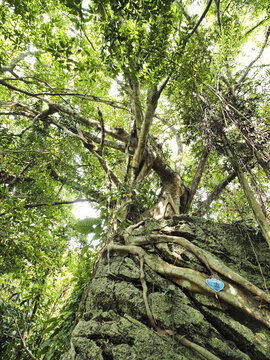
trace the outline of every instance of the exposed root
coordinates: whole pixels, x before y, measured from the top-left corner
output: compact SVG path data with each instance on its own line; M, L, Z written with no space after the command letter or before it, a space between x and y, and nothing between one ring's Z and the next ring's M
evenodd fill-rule
M181 237L163 234L164 235L157 235L151 234L146 236L140 236L132 237L128 245L143 245L161 243L175 243L185 248L193 254L204 264L212 275L214 271L237 284L238 284L249 292L258 297L265 302L270 303L270 295L263 291L243 277L229 268L221 261L216 258L208 252L200 248L185 238Z
M143 292L143 298L146 310L146 313L148 318L151 325L159 334L166 335L174 336L175 339L181 344L191 349L196 352L204 358L202 359L213 360L220 360L220 359L210 352L201 346L194 343L188 340L184 337L180 336L176 334L171 330L167 329L165 330L158 327L155 321L150 308L147 297L147 291L148 291L143 268L144 264L144 258L143 256L139 256L140 260L140 278L142 286Z
M144 260L143 256L140 256L140 280L142 285L143 293L143 298L146 310L147 315L149 320L152 327L156 329L157 327L156 323L154 319L151 311L150 308L147 297L147 285L145 279L144 271L143 268L144 264Z
M255 295L259 297L266 302L270 303L270 296L262 290L260 289L237 273L233 271L223 263L212 255L206 251L196 246L186 239L181 237L165 235L150 235L150 239L155 241L159 241L165 238L166 242L171 242L176 243L184 247L192 253L209 269L212 274L213 270L224 276L234 282L240 285L248 291Z
M127 253L139 256L139 257L144 259L145 262L150 268L158 273L163 275L170 279L177 284L192 292L197 292L212 296L216 294L206 283L207 275L191 269L187 268L178 267L170 264L161 259L159 256L152 254L148 254L145 250L138 246L131 245L127 246L126 245L108 244L108 250L112 250L123 253ZM259 305L257 300L249 296L237 286L224 281L225 287L219 294L219 299L220 299L245 312L252 317L264 324L270 329L270 312L265 309L259 309Z

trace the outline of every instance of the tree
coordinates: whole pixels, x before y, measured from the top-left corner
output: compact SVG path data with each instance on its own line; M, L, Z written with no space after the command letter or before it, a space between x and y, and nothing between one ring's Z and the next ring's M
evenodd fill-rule
M184 226L197 225L182 214L206 216L210 219L236 221L253 226L257 223L269 247L270 243L270 230L268 194L270 173L269 142L268 72L268 65L258 62L267 48L270 32L267 1L209 1L202 5L201 16L191 15L190 8L180 1L106 1L72 2L65 0L41 2L3 1L1 8L2 27L0 64L1 108L1 219L3 223L3 270L16 272L16 262L22 268L18 251L35 267L36 259L30 261L32 249L19 239L26 234L36 248L38 243L35 239L42 228L41 249L48 255L56 237L63 248L60 257L67 251L67 231L73 232L71 216L67 205L80 199L96 205L102 213L99 220L87 219L75 226L80 232L94 231L104 245L100 249L100 270L107 255L114 253L126 254L139 259L140 279L148 324L161 336L174 337L182 345L209 359L216 359L219 352L212 347L212 352L169 329L160 328L153 316L147 297L148 274L161 274L190 293L202 292L209 295L214 293L204 280L211 275L218 277L227 284L217 298L250 315L265 327L269 339L269 310L257 310L260 300L269 304L269 294L242 276L199 246L192 243L192 229L180 231L174 228L176 219ZM199 260L204 266L197 268L192 262L176 268L161 259L154 244L173 243ZM241 67L238 59L244 48L253 40L259 49L247 66ZM256 348L262 359L267 358L268 347L264 352ZM177 153L172 151L172 138L179 149ZM29 349L22 340L22 351L29 354ZM111 89L118 88L117 95L110 95ZM145 280L144 265L150 268ZM31 233L31 224L41 224L34 229ZM140 240L133 234L142 231ZM170 261L177 261L172 251ZM12 234L14 242L10 244L8 240ZM247 232L246 239L254 236Z

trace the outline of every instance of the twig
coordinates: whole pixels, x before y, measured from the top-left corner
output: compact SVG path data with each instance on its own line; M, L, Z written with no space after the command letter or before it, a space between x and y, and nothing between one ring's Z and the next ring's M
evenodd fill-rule
M228 3L225 8L223 12L222 13L222 17L226 11L227 11L230 6L232 2L232 0L229 0Z
M246 37L252 32L267 21L269 20L269 16L267 16L267 17L258 22L258 23L251 28L244 34L242 38L245 38Z

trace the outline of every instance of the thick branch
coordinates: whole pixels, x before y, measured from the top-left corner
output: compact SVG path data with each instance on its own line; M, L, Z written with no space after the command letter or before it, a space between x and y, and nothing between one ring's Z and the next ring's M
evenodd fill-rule
M162 184L162 192L159 198L158 202L150 211L153 217L157 219L164 218L170 218L173 214L181 212L182 213L186 203L187 197L187 190L184 185L180 175L169 167L166 160L161 155L156 153L153 163L153 170L157 173L161 180Z
M138 144L134 154L132 162L133 174L134 176L143 158L146 147L147 141L148 136L155 112L160 96L162 92L166 86L171 76L170 73L161 85L159 91L156 86L148 90L147 105L145 113L143 122L139 132L138 139ZM138 132L138 127L137 130Z
M90 120L85 116L82 115L76 111L60 104L57 104L53 103L52 106L59 111L65 114L69 115L73 118L77 120L81 123L85 125L93 128L98 130L102 130L101 129L99 122L94 120ZM107 135L109 135L114 138L123 142L128 143L129 139L129 135L124 129L120 128L115 128L115 129L106 125L104 125L104 130ZM134 142L131 142L131 145L134 146Z

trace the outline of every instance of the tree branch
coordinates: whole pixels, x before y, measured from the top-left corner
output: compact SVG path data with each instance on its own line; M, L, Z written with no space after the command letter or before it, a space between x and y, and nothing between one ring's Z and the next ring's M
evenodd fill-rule
M215 0L217 15L217 20L219 31L220 35L221 33L221 25L220 10L220 0Z
M116 186L116 187L120 187L120 182L116 176L110 168L107 163L103 157L99 155L97 146L91 138L91 136L88 136L89 134L78 127L71 125L65 125L58 119L59 120L54 120L54 124L60 128L65 132L70 135L75 137L82 141L83 145L97 157L100 163L100 164L109 178L109 180L112 180Z
M94 120L89 120L87 117L80 114L76 111L65 106L60 104L52 103L51 105L60 112L64 113L69 115L80 122L80 123L93 128L97 130L101 130L101 128L99 122ZM124 129L120 128L113 128L109 126L105 125L104 126L104 130L106 134L112 137L125 143L129 143L129 135ZM135 143L131 141L131 146L135 147ZM56 126L57 124L57 119L55 122Z
M53 206L66 205L73 204L81 202L89 202L89 201L93 202L97 202L97 199L93 198L91 199L78 199L70 201L66 201L50 202L37 203L27 204L23 207L27 209L29 208L33 208L45 206Z
M118 189L121 185L121 183L117 177L114 173L110 168L107 163L103 157L99 155L97 151L91 150L91 151L98 159L100 163L100 164L104 170L108 177L111 182L112 179L112 181Z
M221 193L232 180L236 178L237 175L235 171L232 171L229 175L222 180L219 184L215 186L211 193L207 196L207 199L203 201L200 205L198 209L195 213L196 215L201 216L205 215L208 211L212 203Z
M267 17L258 22L258 23L251 28L244 34L242 38L245 38L246 37L252 32L267 21L269 20L269 16L267 16Z
M31 162L27 163L25 167L21 170L19 174L15 176L15 177L10 183L8 187L10 191L13 188L20 179L22 176L28 169L33 163L33 161L29 161Z
M235 85L235 89L238 88L245 79L249 73L252 68L253 64L259 60L263 53L267 45L270 34L270 26L269 26L266 33L265 40L258 55L253 59L247 67L246 69L239 80L236 86Z
M222 128L218 128L217 131L224 145L224 148L228 157L229 158L234 169L237 174L238 179L246 197L250 207L253 211L254 217L258 223L267 242L270 248L270 225L254 195L254 194L249 184L242 168L238 161L234 151L225 134ZM270 26L269 29L270 31Z
M26 91L23 90L8 83L7 82L7 81L12 80L21 81L26 83L30 83L26 81L25 82L24 78L14 78L10 79L4 78L0 80L0 84L7 87L12 90L19 92L32 97L38 98L42 96L62 96L60 97L68 96L72 96L76 97L90 101L93 101L103 103L110 106L114 108L117 108L125 111L129 111L129 109L119 102L114 100L107 99L93 95L82 94L77 92L72 92L72 90L66 89L66 92L48 92L48 91L33 93ZM34 79L38 81L44 83L44 81L39 79ZM42 99L45 101L48 102L50 101ZM46 82L45 85L49 86Z
M172 75L172 71L173 72L172 70L170 73L161 85L158 91L159 97L166 86L170 79Z
M142 106L140 98L140 85L138 79L134 76L131 80L132 89L133 93L133 103L135 118L137 137L139 137L140 130L143 122L143 117Z
M25 341L21 333L16 320L14 316L13 315L13 319L15 324L16 330L19 336L21 344L26 353L28 354L31 359L38 360L32 353L28 348L26 345Z
M104 143L105 134L104 123L103 116L101 111L99 107L97 107L100 123L101 131L101 137L99 149L97 151L100 156L102 156L102 154Z
M37 98L41 100L43 100L43 101L48 103L48 100L44 99L42 99L37 95L34 93L28 92L30 91L23 90L19 88L9 84L10 83L6 83L5 79L0 79L0 84L6 87L11 90L13 90L23 94L27 95L31 97Z
M89 193L89 190L86 190L76 184L77 185L72 184L71 181L66 178L59 175L57 173L51 166L50 163L48 166L49 174L53 179L59 182L63 185L66 185L72 189L81 193L85 193L83 194L88 197L90 195L92 196L91 201L97 202L97 200L102 194L95 190L91 190L91 193Z
M14 59L12 60L11 61L9 65L0 67L0 72L11 72L13 75L13 72L18 63L28 56L31 55L37 55L43 53L43 51L37 51L33 52L26 52L22 53Z
M183 13L185 17L188 21L189 22L191 21L191 17L185 10L184 6L182 5L182 1L176 1L177 5L179 6Z
M96 144L100 144L100 137L99 137L79 128L79 126L70 125L65 123L60 119L56 119L58 120L50 120L51 124L52 123L63 130L69 135L78 138L88 146L85 146L89 149L91 148L90 147L95 150L98 150ZM112 141L104 140L104 144L106 147L113 148L120 151L124 153L125 151L125 147L123 144L117 143Z
M57 206L73 204L81 202L94 202L98 203L97 198L93 198L89 199L78 199L70 201L65 201L51 202L35 203L23 205L25 209L41 207L46 206ZM0 213L0 217L6 215L7 213L10 214L10 209L8 212L4 211L5 212ZM15 207L11 210L15 210L16 209L16 205Z
M214 0L209 0L209 1L203 13L197 23L192 30L190 34L188 34L187 38L186 36L185 42L187 42L192 36L196 31L199 26L209 10L212 2Z

